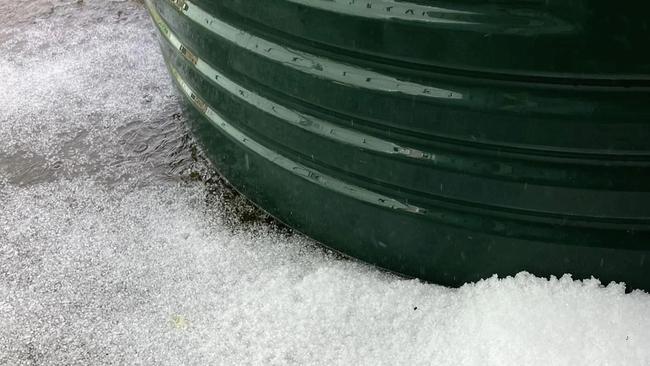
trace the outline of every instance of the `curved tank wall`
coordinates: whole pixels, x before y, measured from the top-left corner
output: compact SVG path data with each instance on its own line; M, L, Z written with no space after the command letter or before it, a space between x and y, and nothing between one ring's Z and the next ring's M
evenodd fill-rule
M540 275L571 273L581 278L593 275L604 280L626 281L631 287L650 288L650 158L650 60L648 27L640 8L615 9L606 2L486 2L295 0L146 0L161 35L161 46L172 76L191 106L192 128L216 167L236 188L275 217L332 248L390 270L447 285L457 285L496 274L506 275L525 270Z

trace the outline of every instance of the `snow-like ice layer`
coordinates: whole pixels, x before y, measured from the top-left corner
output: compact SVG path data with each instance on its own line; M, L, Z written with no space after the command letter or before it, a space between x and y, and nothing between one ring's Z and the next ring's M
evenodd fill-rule
M0 216L2 279L0 290L2 364L14 364L19 360L35 359L35 363L86 364L125 362L155 364L298 364L567 365L647 365L650 361L650 296L640 291L625 295L623 285L599 286L598 281L573 281L568 277L549 281L526 274L499 280L495 278L453 289L401 279L354 262L336 259L299 237L287 237L262 226L243 230L227 226L222 216L205 204L205 193L200 186L163 185L140 188L128 181L108 188L84 179L7 188L1 192L5 214Z
M118 176L139 170L142 162L177 144L166 137L169 133L179 138L178 123L170 117L179 112L178 98L167 76L151 22L140 4L130 1L39 1L29 2L0 2L0 82L0 159L0 171L18 181L40 181L52 176L69 176L111 168L111 176ZM141 164L130 164L136 155ZM151 164L162 163L154 160Z
M523 273L513 278L491 279L452 289L400 278L327 253L299 235L288 236L263 225L234 226L227 210L222 210L204 184L162 177L172 165L188 170L192 164L183 126L177 115L178 106L155 42L153 28L140 5L129 1L56 1L0 2L0 178L0 365L83 364L146 364L150 365L209 364L282 364L563 365L650 365L650 295L641 291L625 294L623 284L600 285L597 280L543 279Z

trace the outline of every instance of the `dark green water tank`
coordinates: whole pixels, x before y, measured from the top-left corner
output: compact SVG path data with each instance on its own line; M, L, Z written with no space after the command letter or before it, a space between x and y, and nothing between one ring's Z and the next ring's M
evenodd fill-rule
M541 276L571 274L576 278L596 277L604 281L625 281L632 288L650 289L650 40L648 5L638 2L623 4L603 1L252 0L146 0L152 16L160 31L162 50L174 81L189 102L192 128L214 164L236 189L281 221L332 248L393 271L451 286L497 274L510 275L524 270Z

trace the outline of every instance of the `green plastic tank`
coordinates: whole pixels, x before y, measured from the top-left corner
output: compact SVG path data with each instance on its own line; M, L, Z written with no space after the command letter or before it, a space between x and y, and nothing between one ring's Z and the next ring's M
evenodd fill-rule
M625 281L629 287L650 290L650 35L649 8L644 2L566 1L220 0L145 0L160 34L162 51L173 79L187 102L191 129L218 170L236 189L279 220L331 248L383 268L436 283L455 286L497 274L504 277L524 270L540 276L571 274L576 278L598 277L602 282Z

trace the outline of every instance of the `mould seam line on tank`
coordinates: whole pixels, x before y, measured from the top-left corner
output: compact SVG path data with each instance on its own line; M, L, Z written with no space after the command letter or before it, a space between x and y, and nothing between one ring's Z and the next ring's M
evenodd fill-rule
M186 0L180 13L202 27L236 45L260 56L274 61L300 72L310 74L329 81L366 89L439 99L463 99L463 93L445 89L401 80L376 72L363 69L323 57L292 49L256 36L222 21L208 13L190 1ZM173 0L164 0L169 2L174 6Z
M250 149L261 157L297 176L310 182L346 196L375 205L416 214L424 214L426 210L419 207L401 202L397 200L360 187L349 184L319 172L311 168L295 162L257 142L230 124L224 119L194 92L192 88L183 80L174 67L170 65L171 73L183 92L192 102L197 109L216 127L231 138Z
M360 148L386 154L397 155L416 159L436 161L436 154L398 145L390 141L338 126L320 118L296 111L274 102L237 84L215 69L185 46L154 9L150 9L155 22L166 38L176 51L180 52L195 68L209 80L245 102L265 112L288 122L292 125L325 138L337 141Z

